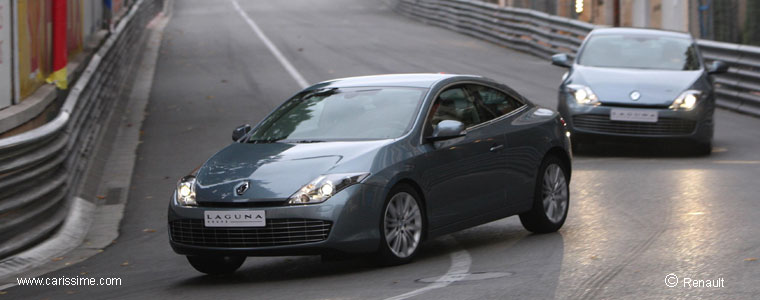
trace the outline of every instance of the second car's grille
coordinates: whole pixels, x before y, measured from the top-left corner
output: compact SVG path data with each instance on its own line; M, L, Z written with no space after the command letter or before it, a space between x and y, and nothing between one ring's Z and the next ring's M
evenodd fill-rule
M266 221L266 227L205 227L202 219L180 219L169 223L171 237L174 242L197 246L220 247L256 247L289 245L321 241L326 240L331 228L332 223L328 221L304 219L270 219Z
M691 134L694 130L696 125L696 121L672 118L659 118L656 123L633 122L613 121L606 115L596 115L586 114L584 115L577 115L573 116L573 125L577 128L585 130L606 133L657 136Z

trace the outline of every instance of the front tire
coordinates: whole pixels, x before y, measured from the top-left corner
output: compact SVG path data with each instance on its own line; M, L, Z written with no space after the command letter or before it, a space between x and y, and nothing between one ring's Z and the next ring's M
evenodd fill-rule
M711 141L707 141L709 142L696 142L694 145L694 153L699 156L707 156L711 155L712 149L712 145Z
M591 137L587 136L582 136L581 134L573 133L571 136L571 148L573 153L581 153L586 151L594 145L595 141Z
M189 263L198 271L210 275L216 275L229 274L233 273L242 265L246 258L245 256L187 256Z
M419 196L415 189L407 185L402 184L395 187L391 190L384 204L381 217L380 230L381 241L377 256L379 263L387 266L404 264L410 262L417 253L422 239L425 228L424 215Z
M579 140L575 140L571 142L571 148L574 154L575 153L579 153L581 148L581 141Z
M569 197L568 170L564 163L558 158L554 156L549 156L544 160L540 166L534 194L533 208L530 211L519 215L522 225L529 231L536 233L546 233L555 232L561 228L565 221L567 216L569 204Z

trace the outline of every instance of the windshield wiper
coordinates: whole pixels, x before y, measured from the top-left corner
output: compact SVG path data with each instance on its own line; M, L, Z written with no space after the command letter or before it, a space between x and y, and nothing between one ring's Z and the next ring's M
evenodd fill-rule
M269 139L256 139L248 140L248 143L262 143L260 144L269 143L274 143L279 142L285 140L286 143L316 143L325 142L325 140L315 140L317 139L311 140L307 139L301 140L286 140L286 138L271 138Z
M272 138L270 139L256 139L248 140L249 143L274 143L284 139L286 138Z
M338 93L338 88L327 88L325 89L320 89L312 91L301 97L301 99L305 99L317 96L321 96L325 97Z
M317 143L326 142L323 140L296 140L291 143Z

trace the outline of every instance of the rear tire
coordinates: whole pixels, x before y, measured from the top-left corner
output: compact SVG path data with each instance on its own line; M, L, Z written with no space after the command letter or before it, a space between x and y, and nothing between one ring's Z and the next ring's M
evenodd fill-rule
M245 256L187 256L189 263L198 271L210 275L218 275L234 273L244 262L246 258Z
M393 187L385 201L381 214L379 227L380 239L380 246L376 256L377 260L380 265L388 266L404 264L410 262L417 253L426 229L425 214L418 194L415 189L408 185L402 184Z
M519 215L522 224L526 230L536 233L547 233L554 232L560 229L566 220L569 206L569 191L568 170L563 161L554 156L548 156L544 160L539 168L536 185L534 193L534 199L532 209L525 213Z

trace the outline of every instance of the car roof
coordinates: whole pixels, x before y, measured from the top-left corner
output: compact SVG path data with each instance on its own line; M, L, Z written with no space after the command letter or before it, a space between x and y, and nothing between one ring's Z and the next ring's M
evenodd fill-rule
M688 39L692 39L691 33L686 32L672 31L668 30L664 30L645 28L621 27L612 27L608 28L598 28L593 30L590 35L618 34L623 35L646 35L655 36L670 37Z
M413 87L428 88L441 81L455 78L465 80L485 80L483 76L472 75L448 74L438 73L418 73L414 74L391 74L340 78L322 82L309 87L308 89L339 87L379 86L390 86Z

